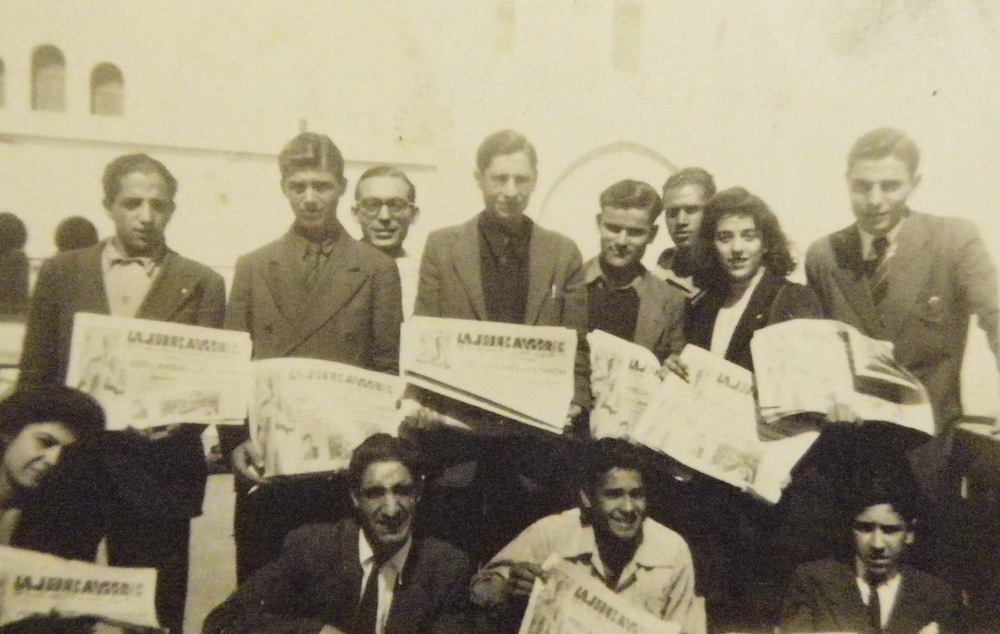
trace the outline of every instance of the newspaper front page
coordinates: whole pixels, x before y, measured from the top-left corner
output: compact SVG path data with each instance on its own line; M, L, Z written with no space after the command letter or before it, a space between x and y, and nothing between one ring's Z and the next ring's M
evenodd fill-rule
M626 601L594 579L583 573L557 556L553 556L543 564L547 574L547 581L536 580L518 634L680 634L680 625L660 620Z
M671 373L653 396L650 406L631 431L633 439L666 454L692 468L776 503L793 467L818 437L818 431L800 430L790 434L779 428L759 428L753 390L753 376L749 371L699 347L687 345L680 356L688 368L688 381Z
M661 365L648 349L596 329L587 335L591 365L591 387L594 399L594 404L590 416L591 431L595 437L608 436L631 436L630 431L648 408L650 401L662 382L657 373Z
M160 631L155 609L156 570L152 568L124 568L103 566L91 563L64 559L47 554L0 545L0 626L34 616L94 617L106 622L151 631Z
M353 450L367 437L377 432L396 433L401 417L397 404L403 384L398 377L331 361L297 358L278 358L251 362L254 389L249 418L251 438L264 458L264 476L269 477L341 470L347 467Z
M761 414L765 420L776 420L789 415L804 412L826 413L835 405L848 407L861 419L887 421L930 434L935 432L932 409L926 390L916 378L894 360L892 343L866 337L850 325L832 320L797 319L756 330L751 342Z
M175 423L242 424L246 415L249 390L251 343L248 333L149 320L82 313L75 314L66 384L90 394L105 408L108 429L119 430L129 427L140 429Z
M563 430L573 393L574 365L577 342L576 331L567 328L534 326L417 316L406 321L402 328L400 368L402 377L409 383L517 421L555 432Z

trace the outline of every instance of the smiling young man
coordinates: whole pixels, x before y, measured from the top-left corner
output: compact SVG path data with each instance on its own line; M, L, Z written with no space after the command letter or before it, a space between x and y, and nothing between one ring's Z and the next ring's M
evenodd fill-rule
M621 439L605 438L594 442L590 449L582 483L578 491L579 507L543 518L529 527L497 553L473 579L471 593L472 603L488 612L497 623L519 622L535 579L546 575L541 566L553 553L576 566L637 607L662 620L678 623L686 634L705 632L704 608L694 593L694 570L688 546L679 535L647 517L646 480L634 449Z
M847 631L863 633L913 634L961 632L961 604L957 593L941 580L906 565L906 553L915 541L916 512L918 507L916 485L906 471L887 474L865 474L857 480L846 505L844 531L849 531L851 548L847 559L830 558L802 565L795 570L783 601L780 628L783 633Z
M107 165L103 176L104 206L115 227L114 236L94 246L58 254L42 266L30 305L19 380L20 384L65 383L74 316L78 311L210 327L222 326L225 304L224 282L220 274L169 249L164 232L175 213L176 179L162 163L142 153L117 157ZM107 538L110 565L154 567L158 570L156 603L159 621L173 632L182 633L189 563L190 520L201 514L207 475L201 440L202 425L182 424L154 430L106 432L100 446L101 464L79 475L78 482L90 482L91 491L70 504L85 505L93 525L78 526L78 533L93 538L83 558L94 558L101 535Z
M919 151L914 141L900 131L882 127L860 137L849 151L846 177L855 223L816 242L808 248L805 264L809 285L816 291L826 316L852 325L868 336L893 342L895 358L926 386L934 411L938 434L952 429L956 418L962 414L960 378L970 317L974 314L1000 364L1000 326L998 320L998 284L996 270L975 226L967 220L929 215L910 210L909 199L922 179L919 172Z
M685 295L680 290L657 278L642 265L641 261L647 247L657 235L656 219L660 211L660 197L649 184L633 180L624 180L610 186L601 193L599 200L601 210L596 217L601 253L584 265L588 302L588 330L601 330L650 349L661 363L670 354L679 354L685 345L683 333Z
M369 634L465 634L470 631L467 616L467 586L470 562L458 549L442 541L414 537L412 530L422 490L421 472L415 457L403 441L383 433L367 438L352 454L348 476L356 519L306 525L290 533L277 559L258 571L205 620L204 634L233 634L247 632L281 632Z
M355 202L352 211L362 231L362 241L377 248L394 260L400 275L404 316L412 314L417 290L418 274L417 264L403 246L412 223L416 221L420 211L416 204L416 188L404 172L390 165L377 165L367 170L360 176L355 189Z

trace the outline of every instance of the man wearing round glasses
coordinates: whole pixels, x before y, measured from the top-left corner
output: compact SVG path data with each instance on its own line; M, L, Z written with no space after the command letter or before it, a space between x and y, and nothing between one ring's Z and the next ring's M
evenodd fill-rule
M394 259L400 274L404 316L408 317L413 313L418 277L417 261L402 247L411 225L417 218L420 209L415 205L415 187L404 172L390 165L379 165L368 169L360 177L355 189L355 204L352 209L354 216L361 228L363 235L362 241L374 246Z

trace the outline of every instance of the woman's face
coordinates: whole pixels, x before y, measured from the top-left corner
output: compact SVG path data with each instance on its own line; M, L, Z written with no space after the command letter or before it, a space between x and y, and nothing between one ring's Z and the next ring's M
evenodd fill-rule
M76 436L60 422L38 422L26 425L6 446L0 466L0 475L16 486L29 489L35 488L46 474L57 465L65 448L76 442Z
M714 233L714 244L720 262L732 281L744 281L753 277L760 268L765 251L762 241L762 237L751 216L727 215L720 220Z

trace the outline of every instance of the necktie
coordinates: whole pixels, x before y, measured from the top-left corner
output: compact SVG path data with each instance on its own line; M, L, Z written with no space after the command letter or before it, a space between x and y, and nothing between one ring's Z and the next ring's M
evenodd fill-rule
M872 297L876 306L880 305L887 293L887 275L889 268L887 253L889 245L889 240L884 236L879 236L872 241L872 250L875 257L869 263L870 268L869 279Z
M310 288L314 286L318 278L322 260L322 245L317 242L310 241L307 244L303 259L305 275L305 283Z
M353 634L375 634L377 622L379 563L374 561L372 570L367 579L362 595L355 612Z
M870 583L870 591L869 602L867 608L867 613L875 632L882 632L880 599L877 590L878 584L872 580Z

